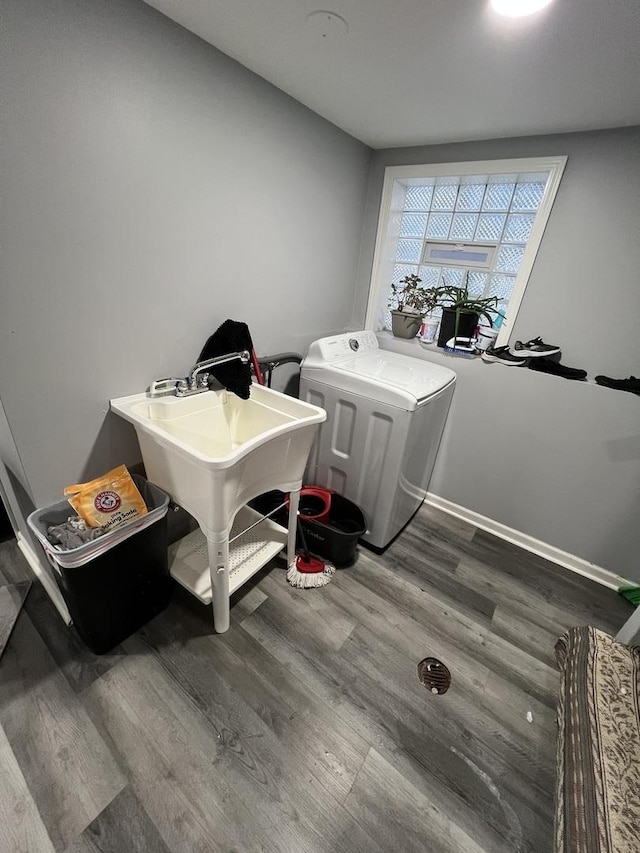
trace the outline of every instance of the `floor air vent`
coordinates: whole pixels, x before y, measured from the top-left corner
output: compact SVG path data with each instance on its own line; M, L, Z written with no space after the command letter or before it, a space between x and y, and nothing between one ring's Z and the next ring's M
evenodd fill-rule
M417 672L418 678L425 688L434 694L442 695L447 692L451 683L451 676L449 670L442 662L435 658L431 657L427 657L420 662L417 667Z

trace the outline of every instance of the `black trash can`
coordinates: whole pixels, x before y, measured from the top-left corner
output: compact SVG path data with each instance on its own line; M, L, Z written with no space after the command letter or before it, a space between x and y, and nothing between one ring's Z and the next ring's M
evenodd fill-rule
M60 552L47 540L47 526L63 523L74 511L66 500L33 512L28 519L29 525L43 546L76 629L89 648L96 654L106 653L141 627L165 608L171 600L174 584L168 566L167 511L170 496L138 475L131 475L148 508L148 513L76 549Z
M338 568L346 568L355 561L358 540L366 531L366 520L358 505L336 492L331 491L328 518L325 523L312 516L316 512L315 495L301 495L299 517L302 524L307 548L312 554L328 561ZM250 503L255 510L263 514L271 512L285 502L286 495L278 491L272 491L259 496ZM282 509L272 516L274 521L286 527L288 522L288 509ZM299 534L296 541L297 548L304 547ZM321 487L308 487L315 490Z

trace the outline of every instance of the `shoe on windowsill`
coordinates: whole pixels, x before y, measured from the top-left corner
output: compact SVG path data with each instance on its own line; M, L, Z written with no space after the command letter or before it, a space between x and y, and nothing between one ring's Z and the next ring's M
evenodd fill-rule
M481 359L488 363L496 362L504 364L508 366L522 366L526 364L527 358L513 355L509 350L509 346L504 346L495 348L491 345L481 354Z
M515 345L509 348L512 355L527 358L532 358L545 357L560 353L561 349L559 346L547 344L542 341L541 337L537 337L526 342L516 341Z
M587 376L587 372L585 370L568 367L560 363L548 358L539 358L530 360L529 368L535 371L543 372L573 380L585 380Z
M640 379L633 376L627 379L614 379L601 375L595 377L596 383L600 385L614 389L628 391L640 395Z

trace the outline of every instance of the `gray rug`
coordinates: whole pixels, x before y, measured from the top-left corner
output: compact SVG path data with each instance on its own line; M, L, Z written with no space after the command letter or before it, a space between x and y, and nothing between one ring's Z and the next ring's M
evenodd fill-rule
M14 626L31 586L31 581L23 581L17 583L5 585L0 587L0 658L5 650Z

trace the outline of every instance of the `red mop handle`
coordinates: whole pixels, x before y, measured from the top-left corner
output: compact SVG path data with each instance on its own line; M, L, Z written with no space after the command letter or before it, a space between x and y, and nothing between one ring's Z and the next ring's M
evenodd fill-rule
M264 380L256 354L255 348L251 348L251 359L254 371L258 384L265 385Z

